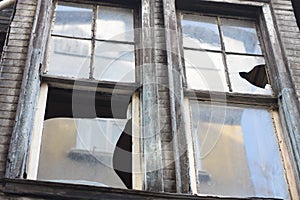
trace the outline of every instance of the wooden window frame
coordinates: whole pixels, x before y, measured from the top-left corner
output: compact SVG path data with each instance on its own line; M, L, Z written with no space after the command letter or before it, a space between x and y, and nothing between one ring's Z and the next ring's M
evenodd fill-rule
M274 125L275 134L274 136L278 143L280 153L280 157L284 171L284 175L287 185L290 198L298 198L297 183L297 170L293 160L294 158L290 152L291 146L288 134L289 130L283 127L286 125L285 114L281 99L282 91L282 86L280 81L286 82L285 77L281 80L277 78L279 71L284 70L284 59L278 37L274 27L269 1L265 0L249 1L242 2L237 0L232 0L225 2L218 0L206 0L199 3L194 0L182 1L184 0L176 0L178 36L179 46L181 58L182 68L184 68L183 43L181 25L181 12L192 14L197 14L219 16L241 19L253 19L256 23L258 37L261 44L262 56L264 57L267 67L266 71L269 76L269 80L272 87L273 95L265 95L242 93L223 92L199 90L187 88L185 68L182 73L184 97L186 127L187 143L193 151L188 151L190 172L190 178L191 192L198 195L197 187L194 149L193 145L191 127L191 116L187 113L190 109L189 102L192 101L222 103L238 106L248 106L266 108L272 111L272 117ZM262 38L267 40L262 41Z
M44 74L43 72L47 66L47 58L44 62L45 67L41 68L41 85L39 97L37 105L37 112L36 112L31 144L34 148L39 149L41 144L42 124L45 112L47 99L48 88L71 89L81 91L93 91L96 93L110 95L114 94L127 95L132 95L132 115L133 121L132 126L133 150L132 148L133 154L140 155L141 151L140 143L139 116L139 95L138 84L140 79L139 76L139 72L138 68L140 60L139 55L139 50L135 50L135 78L135 82L125 83L119 83L111 81L93 80L90 72L89 79L81 79L77 80L72 78ZM69 3L74 3L77 5L83 4L92 6L93 8L94 15L98 14L95 9L99 6L107 6L133 9L134 28L139 27L140 13L139 5L138 1L124 3L124 2L115 0L111 1L107 0L101 1L85 1L85 2L74 0L56 0L53 4L52 13L53 17L55 12L54 9L58 2ZM142 189L142 176L140 162L141 157L135 156L139 158L132 159L133 163L132 167L137 173L132 173L133 189ZM33 165L29 165L28 170L28 179L36 180L37 176L38 162L39 156L34 151L29 153L28 163L35 162ZM134 41L129 43L135 46L135 49L139 42L139 35L134 33ZM92 41L107 41L105 40L92 39ZM49 41L51 38L54 34L49 34ZM117 43L127 44L127 42L119 42ZM70 38L67 36L60 36L64 38ZM95 27L95 20L92 22ZM54 22L52 19L52 27ZM90 71L94 71L91 67Z
M139 84L140 80L140 68L141 58L140 51L137 47L139 46L140 42L140 35L134 29L139 29L141 20L140 13L140 5L139 0L135 0L127 2L128 1L124 2L119 0L108 0L96 1L88 0L83 3L82 1L78 0L55 0L53 3L52 18L54 18L55 12L55 8L58 2L74 4L78 5L82 4L91 6L93 9L93 15L92 26L93 34L90 38L79 38L82 40L87 40L92 42L92 46L95 46L95 41L101 42L105 42L105 41L114 43L125 44L129 44L134 45L135 71L135 81L127 83L118 83L113 81L109 81L99 80L95 81L93 78L93 65L94 64L90 63L89 70L89 78L83 80L88 83L95 84L112 85L109 87L113 87L117 83L119 85L134 85ZM130 42L118 41L114 40L96 39L93 35L95 35L95 28L96 24L95 20L97 17L98 6L104 6L120 8L128 8L133 10L133 22L134 28L133 32L134 36L134 41ZM43 78L50 82L51 78L55 80L61 78L63 83L65 79L66 80L72 80L72 78L56 76L57 75L52 75L45 73L47 69L49 56L47 55L45 60L41 69L41 74ZM61 38L65 38L78 39L78 37L63 36L58 34L54 34L50 33L48 41L53 35L54 37L58 36ZM93 51L91 53L91 57L94 57L95 47L92 47ZM52 20L51 28L54 24L54 20ZM49 46L49 41L46 45ZM95 59L91 58L93 60Z

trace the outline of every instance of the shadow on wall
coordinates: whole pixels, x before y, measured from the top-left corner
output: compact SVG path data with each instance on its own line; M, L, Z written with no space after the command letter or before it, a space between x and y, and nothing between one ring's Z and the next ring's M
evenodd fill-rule
M298 0L292 0L292 4L296 18L298 27L300 31L300 1Z

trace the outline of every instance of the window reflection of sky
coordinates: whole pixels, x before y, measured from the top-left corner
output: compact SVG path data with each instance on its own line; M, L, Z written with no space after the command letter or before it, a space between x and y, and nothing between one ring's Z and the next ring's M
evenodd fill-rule
M196 48L220 50L221 49L219 35L218 31L218 27L216 23L216 18L214 17L210 17L191 15L184 15L183 18L182 22L183 34L184 34L183 41L185 47L189 47Z
M211 180L205 184L201 183L200 193L204 194L209 194L241 196L273 197L286 199L288 194L281 164L278 147L275 135L271 113L266 109L216 105L212 105L191 101L192 125L194 135L197 139L196 144L198 148L197 158L198 170L204 171L210 175ZM219 173L220 169L222 171L227 173ZM240 153L242 149L244 153Z
M243 53L254 54L261 54L261 50L259 45L259 41L257 35L254 22L250 21L242 20L226 19L222 19L222 28L221 28L224 38L225 47L226 51L233 52Z

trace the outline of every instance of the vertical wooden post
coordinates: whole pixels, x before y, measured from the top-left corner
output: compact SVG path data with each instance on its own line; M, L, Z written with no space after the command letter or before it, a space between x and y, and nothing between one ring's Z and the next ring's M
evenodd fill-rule
M154 23L155 1L151 0L142 0L142 35L141 39L142 63L142 92L141 97L142 105L141 114L143 145L143 150L144 158L143 160L145 176L144 189L150 191L154 191L158 192L164 190L163 181L162 160L161 147L160 128L159 126L160 118L158 114L159 105L158 98L158 86L156 76L156 69L154 57L155 43Z
M191 193L191 185L190 181L188 149L185 128L185 117L184 103L183 84L184 76L182 62L182 57L180 49L180 45L178 41L181 41L179 32L177 24L177 20L175 4L175 0L163 0L164 6L164 16L166 32L166 45L167 57L170 95L171 119L173 139L174 143L174 151L176 178L177 193Z
M40 85L40 76L39 72L44 56L46 43L50 29L51 11L52 0L38 0L30 41L28 49L28 54L23 76L23 81L19 100L18 104L16 122L14 126L10 148L6 168L6 178L23 178L26 174L26 168L29 146L35 113L35 108L37 103Z

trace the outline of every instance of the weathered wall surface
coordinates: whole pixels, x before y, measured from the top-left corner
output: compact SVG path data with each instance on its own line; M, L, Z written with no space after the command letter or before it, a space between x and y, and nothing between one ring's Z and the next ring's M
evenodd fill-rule
M7 45L4 50L0 67L0 179L4 178L8 150L16 114L17 106L22 82L23 72L27 56L27 49L29 42L33 22L35 14L36 4L37 0L19 0L16 9L15 15L11 24L10 34L8 38ZM155 27L158 28L155 34L156 42L155 61L158 67L156 72L158 80L161 84L158 91L160 124L161 129L162 153L163 163L170 163L169 161L174 159L172 143L170 115L169 95L169 91L167 87L168 83L168 74L165 48L165 37L164 32L159 28L164 28L163 9L162 0L155 0L156 12L154 16ZM300 33L297 26L290 0L271 0L271 4L276 18L275 22L278 28L284 51L287 57L286 61L289 68L295 90L300 101ZM164 192L176 192L175 169L174 162L163 169ZM0 199L21 199L28 200L33 198L23 198L9 197L0 193Z
M13 20L10 26L10 30L8 40L6 41L7 45L3 50L0 68L0 139L0 178L4 178L7 155L12 132L15 119L18 101L22 82L23 72L27 56L27 48L28 46L35 14L36 4L36 0L19 0L18 2ZM0 192L0 199L17 199L13 197L4 196Z
M295 89L300 105L300 32L297 26L296 19L294 15L293 9L292 5L291 0L272 0L271 3L276 19L275 22L278 28L283 48L287 58L287 64L289 68L292 79L292 83Z

